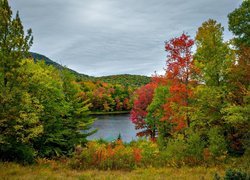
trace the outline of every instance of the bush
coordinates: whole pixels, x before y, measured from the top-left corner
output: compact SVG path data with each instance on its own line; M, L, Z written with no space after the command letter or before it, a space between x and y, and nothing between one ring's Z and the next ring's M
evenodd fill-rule
M205 144L205 142L201 139L199 134L197 133L193 133L188 137L187 142L186 157L187 155L186 161L190 164L194 165L198 163L203 159L203 155Z
M217 158L217 159L222 157L226 155L227 152L226 143L224 136L220 134L221 131L217 128L213 128L209 131L208 136L209 147L208 145L209 151L210 151L213 158Z
M247 173L236 170L228 169L226 172L224 179L227 180L249 180L250 178L250 176L247 175Z
M178 137L174 139L170 139L167 145L166 151L162 153L163 158L164 158L168 161L171 166L179 166L183 164L184 164L184 159L186 156L186 151L188 147L187 144L184 139L184 136L180 135L178 135Z
M121 169L129 170L133 169L136 165L140 163L141 159L141 153L140 149L127 146L126 146L122 143L123 142L119 140L114 143L104 144L100 144L96 142L88 142L87 147L82 149L82 152L75 154L75 155L70 165L74 168L80 169L84 169L95 168L103 170L112 169L116 170Z
M179 133L175 139L170 139L165 150L161 150L161 157L162 161L160 161L164 164L166 163L172 166L180 166L185 164L192 165L196 165L202 163L205 144L205 142L201 139L199 134L195 133L190 134L185 140L184 135L180 134Z
M5 143L4 147L3 145L0 145L0 159L4 161L14 161L18 162L22 164L30 164L34 163L35 153L34 149L27 145L21 143L13 142L11 144L7 145Z
M228 171L227 169L225 175L223 179L226 180L250 180L250 178L249 174L248 174L245 172L243 172L239 170L228 169ZM214 176L214 180L219 180L222 178L216 173Z
M131 145L133 148L134 149L138 148L141 152L141 166L145 167L150 166L156 166L157 163L158 165L159 153L160 155L159 149L157 143L151 141L143 140L139 140L135 143L131 144Z

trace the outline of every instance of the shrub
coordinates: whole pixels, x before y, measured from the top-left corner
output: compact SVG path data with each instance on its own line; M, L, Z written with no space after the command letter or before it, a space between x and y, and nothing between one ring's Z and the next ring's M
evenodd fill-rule
M245 172L239 171L241 170L235 170L230 169L226 170L226 171L225 175L223 179L226 180L250 180L250 178L249 174L248 174ZM214 176L214 180L219 180L222 178L216 173Z
M114 143L104 144L100 144L96 142L88 142L87 147L83 148L81 153L76 153L71 163L71 167L79 169L84 169L95 168L103 170L112 169L118 170L119 169L131 170L132 169L138 164L139 164L142 158L141 155L141 150L137 148L129 147L131 146L126 146L119 140L118 140Z
M0 145L0 159L4 161L15 161L24 164L30 164L34 163L35 153L34 149L27 145L21 143L13 142L8 145L3 145L5 146Z
M180 135L178 135L178 137L174 139L170 139L168 143L167 147L165 151L162 155L169 163L172 166L179 166L184 163L184 159L186 156L186 151L188 147L187 144L184 139L184 136Z
M198 163L203 159L203 155L205 144L205 142L201 139L199 134L197 133L193 133L188 137L187 142L186 157L187 155L186 161L190 164L194 165Z
M226 172L224 179L227 180L249 180L250 178L250 176L247 175L247 173L239 171L240 170L236 170L228 169Z
M221 131L217 128L213 128L209 131L208 136L209 147L208 145L209 151L210 151L213 158L218 158L223 157L226 153L227 152L226 148L226 144L224 136L221 134L220 133Z
M143 140L138 140L136 143L132 144L133 148L136 149L140 149L141 153L141 166L145 167L150 166L154 166L158 163L159 155L160 154L159 149L157 143L151 141Z

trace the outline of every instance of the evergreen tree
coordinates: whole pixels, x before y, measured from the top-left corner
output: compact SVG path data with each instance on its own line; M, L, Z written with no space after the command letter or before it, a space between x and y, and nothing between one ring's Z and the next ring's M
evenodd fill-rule
M24 91L20 88L18 88L18 74L17 70L20 65L21 59L26 56L32 43L31 30L28 30L27 37L24 33L23 27L18 12L14 18L12 18L12 12L7 0L1 0L0 3L0 133L0 158L10 160L18 160L26 158L26 161L32 161L33 157L33 151L30 145L31 141L42 132L42 128L39 123L38 115L41 110L40 105L36 106L37 102L30 96L28 92Z
M24 30L18 11L16 14L15 18L12 19L12 11L9 5L7 0L1 0L0 3L0 60L1 58L0 65L0 72L2 73L4 82L4 86L6 87L8 83L10 83L11 79L15 78L15 69L20 66L19 65L20 60L24 58L25 57L27 57L30 46L31 47L33 40L33 38L31 34L32 32L30 28L27 32L27 35L24 34Z

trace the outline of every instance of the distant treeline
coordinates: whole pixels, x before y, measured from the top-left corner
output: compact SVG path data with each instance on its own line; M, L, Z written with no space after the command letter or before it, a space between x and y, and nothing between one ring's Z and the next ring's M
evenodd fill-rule
M45 56L37 53L31 52L30 53L29 57L35 58L33 59L36 61L46 61L44 62L48 65L52 65L60 70L65 69L69 70L70 72L76 76L78 82L79 81L88 81L97 82L99 81L108 83L113 84L117 84L125 86L139 87L144 85L150 82L151 78L147 76L137 75L124 74L118 75L114 75L97 77L91 76L84 74L79 73L73 70L59 64Z

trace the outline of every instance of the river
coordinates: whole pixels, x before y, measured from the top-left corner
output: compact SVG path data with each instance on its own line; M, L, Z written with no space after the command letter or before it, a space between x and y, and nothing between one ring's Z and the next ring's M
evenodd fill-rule
M100 115L96 116L96 120L92 126L92 129L98 129L98 131L94 134L88 137L88 140L93 140L102 138L103 139L108 141L112 141L116 139L117 139L118 135L120 134L123 141L125 142L129 142L137 139L136 134L137 131L135 130L134 125L129 119L129 114L121 114L117 115Z

